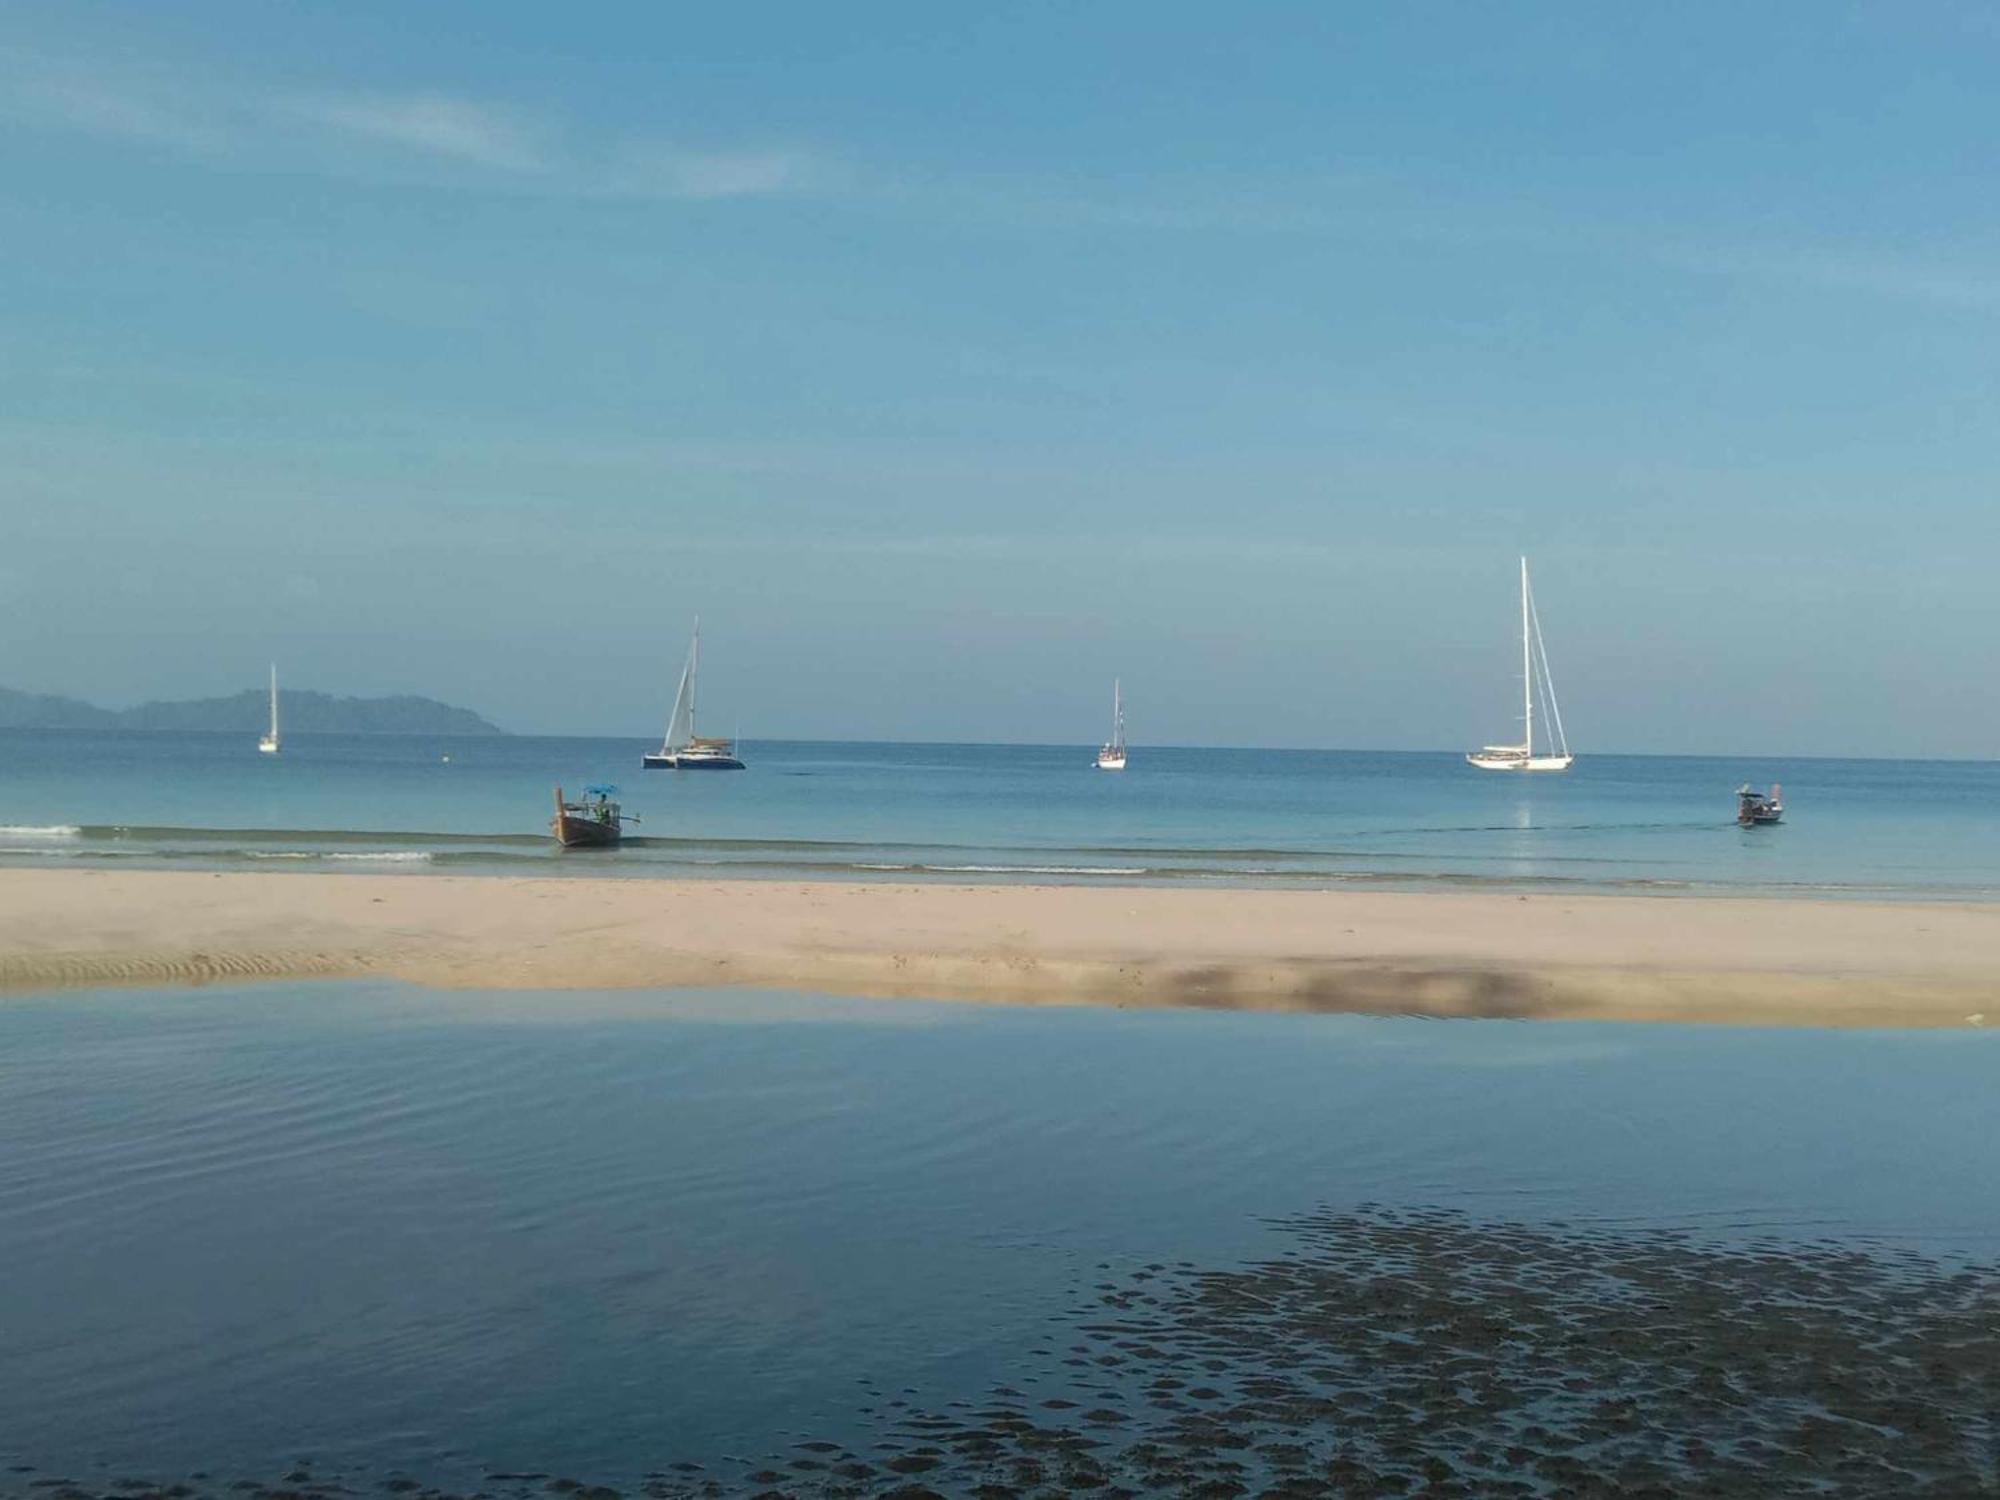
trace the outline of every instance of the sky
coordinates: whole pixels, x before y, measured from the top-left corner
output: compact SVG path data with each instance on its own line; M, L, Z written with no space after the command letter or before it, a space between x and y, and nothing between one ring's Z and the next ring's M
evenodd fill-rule
M2000 741L2000 12L1986 4L1127 4L675 6L13 2L0 11L0 684L118 704L255 687L274 656L288 684L339 693L425 692L524 732L654 733L699 612L710 728L756 736L1095 743L1122 676L1133 743L1455 749L1508 737L1518 717L1516 559L1524 552L1576 750L1994 757Z

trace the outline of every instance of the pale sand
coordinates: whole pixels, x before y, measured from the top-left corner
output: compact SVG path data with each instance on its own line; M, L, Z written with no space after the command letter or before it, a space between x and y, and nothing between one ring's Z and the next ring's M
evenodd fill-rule
M456 987L603 988L682 985L755 985L886 996L1456 1015L1698 1020L1845 1025L1948 1026L2000 1022L2000 905L1507 894L873 884L19 869L0 872L0 988L378 975Z

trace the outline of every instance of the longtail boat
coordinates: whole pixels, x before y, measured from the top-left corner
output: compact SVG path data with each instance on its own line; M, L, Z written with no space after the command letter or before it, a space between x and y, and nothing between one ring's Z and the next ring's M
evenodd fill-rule
M627 820L618 803L612 799L618 790L615 786L597 785L586 787L583 800L566 801L560 785L555 788L555 814L551 824L551 832L563 848L616 846L622 839L622 823ZM629 821L638 822L635 815Z

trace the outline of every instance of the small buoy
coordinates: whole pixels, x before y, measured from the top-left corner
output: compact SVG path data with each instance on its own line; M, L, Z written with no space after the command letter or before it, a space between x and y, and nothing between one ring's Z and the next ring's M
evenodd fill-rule
M441 762L447 764L451 763L451 757L448 753L441 756Z

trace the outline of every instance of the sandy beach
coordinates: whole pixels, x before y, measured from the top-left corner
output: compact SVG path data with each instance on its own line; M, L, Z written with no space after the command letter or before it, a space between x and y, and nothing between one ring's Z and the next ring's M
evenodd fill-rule
M60 870L0 871L0 989L82 984L170 984L296 977L389 976L437 986L548 989L747 984L857 994L980 1000L1517 1017L1724 1021L1761 1024L1966 1026L2000 1015L2000 905L1552 895L1075 887Z

